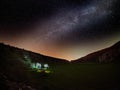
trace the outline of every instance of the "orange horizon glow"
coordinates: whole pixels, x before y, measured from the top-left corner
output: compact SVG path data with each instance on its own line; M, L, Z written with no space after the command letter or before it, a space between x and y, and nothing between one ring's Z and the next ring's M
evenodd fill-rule
M37 53L48 56L57 58L61 59L65 59L69 61L73 60L78 59L87 55L93 52L106 48L111 46L117 42L120 41L120 34L114 34L116 35L106 38L103 40L96 42L91 42L91 44L85 44L85 43L72 46L66 46L68 45L64 46L54 45L54 43L39 42L35 42L35 40L34 40L35 38L31 38L30 36L28 37L23 37L21 36L22 37L15 39L17 38L8 39L10 38L0 38L0 42L2 42L9 45L20 48L31 51Z

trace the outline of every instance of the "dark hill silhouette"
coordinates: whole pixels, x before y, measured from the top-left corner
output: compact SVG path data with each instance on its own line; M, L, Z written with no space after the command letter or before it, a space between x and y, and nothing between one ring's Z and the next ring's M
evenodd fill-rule
M30 58L31 58L32 61L35 62L49 63L53 64L56 63L54 64L59 63L66 63L69 61L62 59L60 59L48 56L43 55L30 51L22 49L8 45L6 45L2 43L0 43L0 61L7 59L14 59L18 60L19 59L24 60L25 55L26 56Z
M102 63L116 62L120 62L120 41L118 42L112 46L99 51L89 54L86 56L76 60L71 61L74 63L80 63L78 62L82 63L87 62Z
M44 64L48 64L50 68L55 66L56 65L62 65L68 63L68 61L67 60L59 59L51 57L46 56L31 52L32 51L26 51L28 50L21 49L7 45L0 43L0 90L20 90L18 89L22 90L37 90L35 89L32 87L34 87L39 86L39 88L42 88L38 85L34 84L34 86L33 86L32 82L34 82L34 78L36 78L36 74L37 74L36 72L34 76L33 74L35 73L31 73L30 70L31 70L27 63L29 62L32 63L38 62ZM40 81L39 83L41 86L42 81ZM42 90L41 89L37 89L38 90Z

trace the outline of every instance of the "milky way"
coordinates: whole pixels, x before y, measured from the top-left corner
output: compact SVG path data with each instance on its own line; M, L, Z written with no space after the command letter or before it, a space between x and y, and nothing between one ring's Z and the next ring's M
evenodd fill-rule
M46 28L52 32L48 32L46 36L44 37L47 37L49 41L51 36L52 40L54 39L59 40L56 38L60 38L63 34L63 36L69 35L69 33L71 33L77 29L75 28L79 28L80 29L76 31L84 32L86 31L82 28L86 27L88 28L92 25L94 25L103 21L109 17L112 17L112 7L114 4L112 3L115 3L115 0L114 1L112 0L103 0L99 1L95 1L90 3L90 4L83 7L76 7L71 9L71 8L66 10L62 9L57 15L52 18L52 21L48 22L48 24L50 24L49 28ZM49 23L53 23L51 24Z
M119 15L120 17L119 10L119 0L90 0L92 1L84 0L77 0L73 1L61 0L61 2L58 1L60 0L56 0L32 1L32 0L24 2L18 0L19 2L20 3L16 3L12 2L11 3L8 7L3 4L2 4L4 8L2 13L3 17L1 14L0 18L4 19L3 22L1 20L0 24L1 26L0 41L11 45L30 50L43 54L50 56L61 58L69 59L75 59L81 57L90 53L109 46L120 40L120 32ZM14 7L15 8L10 8L10 7ZM8 12L8 14L5 13ZM23 6L25 7L20 7Z

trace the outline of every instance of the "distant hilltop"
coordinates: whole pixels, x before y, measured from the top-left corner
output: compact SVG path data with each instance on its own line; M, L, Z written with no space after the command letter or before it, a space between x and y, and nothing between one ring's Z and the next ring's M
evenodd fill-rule
M41 54L35 53L31 51L29 51L15 47L8 45L6 45L2 43L0 43L0 62L3 60L11 60L15 59L16 61L19 60L24 60L24 59L26 56L30 58L32 61L33 62L49 63L53 64L64 63L68 63L68 61L67 60L55 58L47 56Z
M89 54L86 56L76 60L70 61L73 63L83 63L88 62L101 63L105 63L116 62L120 62L120 41L118 42L112 46L99 51Z
M12 60L10 59L14 60L12 59L19 60L24 60L24 59L26 55L30 58L31 58L32 62L39 62L51 64L59 64L70 63L70 62L64 59L60 59L48 56L46 56L41 54L35 53L31 51L29 51L22 49L18 48L8 45L6 45L2 43L0 43L0 62L2 62L2 60ZM80 58L76 60L72 60L71 63L105 63L116 62L120 62L120 41L118 42L112 46L96 52L89 54L87 56Z

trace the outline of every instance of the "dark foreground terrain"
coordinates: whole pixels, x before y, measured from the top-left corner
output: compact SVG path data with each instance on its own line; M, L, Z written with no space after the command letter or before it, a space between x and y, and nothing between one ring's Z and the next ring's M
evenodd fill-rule
M73 63L68 62L65 60L61 60L54 58L36 54L31 52L30 52L20 49L12 47L2 44L0 44L0 90L120 90L120 80L119 75L120 77L120 63L116 62L102 63L87 62L81 63ZM45 63L49 64L49 69L50 73L40 72L36 71L38 70L34 70L29 66L28 62L34 63L33 62Z

